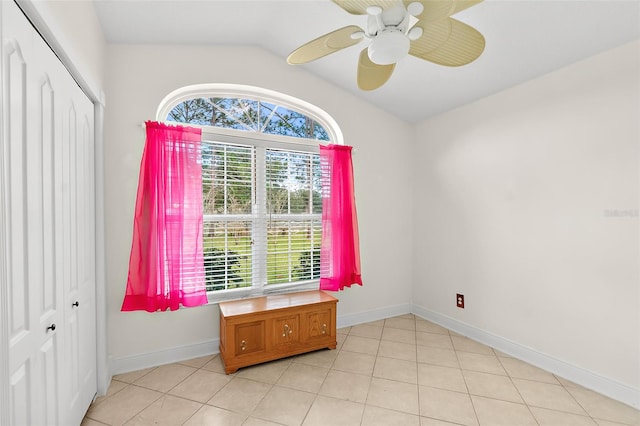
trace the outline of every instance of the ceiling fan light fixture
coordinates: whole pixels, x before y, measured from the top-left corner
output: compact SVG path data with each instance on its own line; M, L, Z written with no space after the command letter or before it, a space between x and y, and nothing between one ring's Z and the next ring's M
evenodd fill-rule
M419 27L414 27L408 31L407 36L410 41L413 41L419 39L423 34L423 29Z
M424 5L421 3L416 1L411 3L407 6L407 10L409 14L415 17L419 16L424 10Z
M387 65L396 63L402 58L407 55L410 49L410 41L401 31L394 29L390 30L386 30L376 35L374 39L368 47L368 56L373 63L380 65Z

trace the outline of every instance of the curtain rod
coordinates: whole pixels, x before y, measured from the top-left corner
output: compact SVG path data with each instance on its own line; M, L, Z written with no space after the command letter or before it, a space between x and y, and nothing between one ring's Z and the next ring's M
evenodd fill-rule
M142 129L146 129L146 122L142 122L140 125L140 126ZM354 153L355 155L356 150L357 149L352 147L352 153Z

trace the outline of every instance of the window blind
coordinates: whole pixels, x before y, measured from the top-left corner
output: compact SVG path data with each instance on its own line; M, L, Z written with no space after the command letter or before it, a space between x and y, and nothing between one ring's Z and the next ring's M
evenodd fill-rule
M206 282L208 291L215 291L298 283L319 278L319 267L321 232L321 214L322 208L319 157L317 153L217 142L203 141L202 154L203 186L203 241Z
M205 275L207 291L215 291L252 286L253 258L252 248L254 215L253 213L254 181L254 148L245 146L203 142L202 147L203 211L203 244Z
M322 208L319 159L318 154L281 150L266 149L266 155L267 229L267 285L278 284L319 278L319 258L321 231L321 212Z

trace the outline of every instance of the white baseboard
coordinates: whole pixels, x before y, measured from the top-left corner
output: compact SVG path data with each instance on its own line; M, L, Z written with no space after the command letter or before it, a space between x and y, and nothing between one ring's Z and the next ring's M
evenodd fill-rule
M219 352L219 339L214 339L186 346L176 347L153 352L111 359L110 364L110 371L112 375L120 374L152 367L162 365L214 354Z
M557 359L522 345L464 323L457 320L415 305L403 304L370 311L338 316L337 321L337 328L341 328L374 321L404 314L411 313L431 321L472 339L495 348L503 352L585 387L634 407L640 409L640 390L634 388ZM110 364L110 371L112 375L125 373L138 370L218 353L219 339L214 339L196 344L166 349L159 351L111 359Z
M452 318L415 305L413 305L412 312L416 315L433 322L514 357L555 374L561 377L611 398L629 405L640 410L640 389L636 389L611 379L568 363L514 342L464 323Z
M112 375L120 374L166 364L173 363L185 360L218 353L219 351L219 339L202 342L197 344L166 349L158 351L111 359L110 362L110 371ZM353 314L345 315L337 317L337 328L341 328L409 313L411 312L411 304L403 304L381 309Z
M342 328L374 321L400 315L411 313L412 304L403 304L401 305L397 305L375 310L345 315L338 315L337 320L337 328Z

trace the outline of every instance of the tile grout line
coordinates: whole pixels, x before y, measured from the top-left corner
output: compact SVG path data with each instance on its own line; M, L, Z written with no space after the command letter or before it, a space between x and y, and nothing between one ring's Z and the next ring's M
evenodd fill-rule
M186 419L181 423L181 426L188 422L190 420L201 410L206 406L208 405L206 402L205 403L201 403L201 406L193 413ZM203 369L203 367L216 358L215 357L215 355L212 359L205 363L195 371L199 371L201 370L209 372L209 370L207 370ZM209 399L209 400L218 393L216 391L213 396ZM218 392L224 388L224 386L218 391ZM227 384L231 382L232 378ZM182 398L188 400L190 399L184 398ZM196 402L198 401L194 401L192 402Z
M527 407L540 408L546 410L590 418L597 424L596 420L582 404L580 404L570 391L568 387L563 384L556 375L551 373L558 383L551 383L534 379L521 377L514 377L505 369L507 372L507 376ZM563 388L570 396L583 410L586 415L560 409L533 405L529 404L522 395L519 388L513 381L514 379L546 385L559 386ZM501 357L496 354L498 360L504 368L504 365L501 360L508 357ZM533 417L537 420L536 416Z
M422 409L421 400L420 393L421 395L420 388L420 376L419 372L418 351L418 333L417 318L415 315L413 316L414 330L415 348L416 376L418 404L418 419L420 423L422 423L421 419L422 415Z
M459 370L465 384L465 388L467 389L467 395L471 404L474 414L476 422L479 426L480 422L476 407L467 384L467 381L464 375L462 365L458 356L458 351L455 345L452 337L450 333L448 335L458 364Z
M363 406L364 404L363 414L361 418L360 424L362 425L362 423L364 416L364 412L366 409L370 390L373 379L373 372L375 369L375 363L374 361L374 365L370 375L368 376L369 380L369 384L367 388L367 391L365 396ZM383 323L378 341L379 343L378 348L378 352L380 343L382 340L382 336L384 332L384 321ZM376 363L377 361L377 355L376 357ZM384 320L386 323L386 319Z
M257 408L271 391L275 385L276 384L269 383L270 387L255 405L249 413L247 419L251 418L253 414ZM237 377L237 378L247 380L251 380L253 379L248 379L235 376L234 379ZM260 382L258 383L262 383L264 382Z
M367 393L365 396L363 404L362 402L363 407L362 414L361 412L359 424L362 426L363 418L364 420L364 415L367 405L368 396L373 376L373 372L375 369L375 364L377 361L377 354L379 351L380 342L381 342L382 333L381 331L380 339L378 339L378 348L376 352L376 360L372 369L371 374L369 377L369 385L367 388ZM350 326L348 333L347 334L347 338L350 334L352 329ZM384 323L382 329L383 331L384 329ZM344 341L343 343L342 347L343 345L344 347ZM335 364L335 360L334 358L334 362ZM345 340L346 342L346 337Z
M553 374L553 375L560 384L562 387L570 396L584 411L587 415L594 423L599 424L596 420L591 414L575 397L569 390L569 388L562 382L564 381L559 380L557 375Z
M174 395L170 394L170 392L200 370L208 373L223 374L217 371L209 370L204 368L207 364L215 359L219 355L213 355L211 359L200 367L194 367L190 365L183 364L182 362L172 363L196 369L190 374L167 391L163 393L164 398L168 396L202 405L198 409L185 420L182 424L186 423L188 421L206 406L214 407L226 411L239 414L243 414L245 413L240 413L221 407L207 404L211 399L235 378L235 376L230 379L225 385L209 397L207 401L203 402L182 396ZM159 392L159 391L132 383L132 385L145 389ZM143 409L143 411L158 400L159 398Z
M367 390L367 394L364 401L362 405L363 407L359 422L360 426L362 426L362 423L364 418L364 414L367 406L366 403L368 396L369 389L371 385L371 378L369 381L369 386ZM377 361L377 354L379 350L381 339L379 339L378 342L378 348L376 352L376 363ZM350 326L348 333L347 334L347 338L351 333L352 329ZM334 362L335 364L335 358L333 362L332 363L332 367ZM375 370L375 361L373 369ZM371 377L373 377L373 371L372 369L372 373ZM384 330L384 325L383 328ZM346 342L346 337L345 340ZM344 346L344 341L343 344ZM325 379L326 381L326 376Z
M499 356L498 357L496 353L496 359L497 357L498 361L507 374L509 381L516 391L522 400L528 411L536 423L537 424L539 425L540 423L538 419L533 412L530 407L529 404L522 394L520 390L516 385L513 380L513 378L503 363ZM495 350L492 351L495 353Z
M197 410L184 420L181 424L181 426L185 424L191 420L197 413L205 407L208 406L208 402L219 392L235 379L235 375L223 386L210 397L206 402L202 403L188 399L189 398L177 397L190 401L200 403L201 405ZM209 361L205 362L202 366L198 367L196 371L191 374L194 374L200 370L211 373L218 373L218 372L205 369L203 368L207 365L217 357L220 355L213 355ZM212 406L216 408L221 408L219 407ZM186 377L183 381L188 379Z
M319 394L315 393L313 399L311 403L307 409L300 423L300 425L304 424L304 422L309 414ZM283 372L278 379L278 381L293 364L293 362L291 362L291 363ZM287 389L290 389L303 392L311 393L313 392L304 391L298 390L300 389L289 388L285 386L280 386ZM277 385L277 381L274 385L275 386ZM324 384L324 379L323 382Z
M162 394L156 398L146 406L137 412L132 416L126 420L123 424L125 424L130 421L145 410L151 405L161 398L167 394ZM132 386L136 386L133 383ZM138 387L139 387L143 388L141 386L137 386Z
M134 418L166 394L164 394L156 390L147 388L143 386L136 385L135 382L141 379L146 376L161 366L156 366L152 368L148 372L137 378L122 389L99 403L101 403L112 397L120 392L126 388L130 386L134 386L142 389L149 390L161 393L162 394L134 414L129 418L127 418L123 424L125 424ZM90 417L89 417L91 420L96 420ZM88 418L88 413L86 415Z

